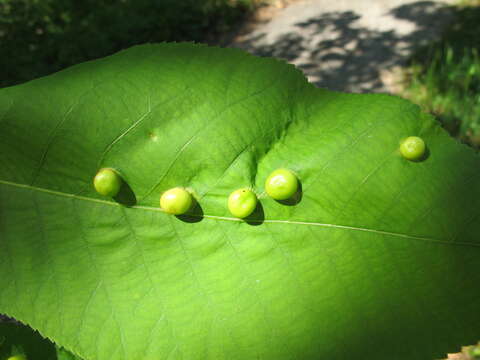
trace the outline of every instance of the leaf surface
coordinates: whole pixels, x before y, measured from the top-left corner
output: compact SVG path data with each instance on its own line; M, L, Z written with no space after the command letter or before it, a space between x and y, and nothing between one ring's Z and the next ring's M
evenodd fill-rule
M273 59L254 57L240 51L187 44L162 44L137 47L24 84L0 90L0 292L0 311L26 323L85 360L196 359L348 359L354 354L366 359L433 359L480 339L480 268L480 157L448 136L429 115L407 101L387 95L345 94L314 88L295 67ZM266 197L263 183L271 171L281 167L292 169L301 181L302 193L298 203L282 204ZM135 204L101 197L93 191L92 180L99 167L117 168L136 199ZM191 189L199 205L189 217L179 218L162 213L158 205L161 192L178 185ZM258 195L262 206L247 223L230 217L225 204L231 191L251 186ZM406 161L398 152L400 140L411 135L424 138L429 156L421 162Z

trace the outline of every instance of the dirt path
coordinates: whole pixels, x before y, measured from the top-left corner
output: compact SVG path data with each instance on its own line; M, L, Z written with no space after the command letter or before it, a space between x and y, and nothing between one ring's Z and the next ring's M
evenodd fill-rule
M453 0L432 0L428 1L408 0L297 0L280 10L274 10L271 19L249 27L249 31L236 37L230 42L229 46L239 47L258 55L280 57L296 65L303 70L311 82L320 87L349 92L395 92L395 71L404 64L415 48L430 42L440 34L441 30L453 16L446 5Z

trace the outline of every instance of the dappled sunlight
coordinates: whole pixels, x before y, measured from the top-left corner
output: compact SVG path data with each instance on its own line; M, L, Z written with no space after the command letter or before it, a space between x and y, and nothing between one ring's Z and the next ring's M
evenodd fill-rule
M310 80L318 86L334 90L353 92L388 91L381 77L382 72L404 64L415 49L435 39L444 24L451 20L452 14L450 9L444 5L433 1L416 1L386 10L373 4L367 8L360 3L350 2L346 5L333 3L325 8L314 7L307 2L293 5L297 10L282 14L264 26L260 26L254 32L233 44L255 54L263 56L273 56L285 59L301 68ZM307 11L312 14L307 20L303 20ZM330 8L341 8L345 10L329 11Z

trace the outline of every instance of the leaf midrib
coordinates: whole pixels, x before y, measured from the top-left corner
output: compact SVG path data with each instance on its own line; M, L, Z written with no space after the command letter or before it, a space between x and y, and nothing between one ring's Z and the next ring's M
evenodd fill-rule
M382 235L409 239L446 245L468 246L475 247L480 247L480 244L465 242L455 242L429 237L418 236L402 233L392 232L352 226L335 224L314 222L290 220L266 219L264 220L250 220L248 222L278 224L287 224L307 226L316 226L320 227L356 231L372 233ZM0 184L20 188L36 191L58 196L84 201L94 202L112 206L122 207L122 205L116 202L104 200L83 196L67 193L29 185L16 183L0 179ZM224 221L244 222L244 220L237 218L205 214L201 215L197 214L188 214L189 216ZM137 205L129 206L129 208L165 213L162 209L154 207Z

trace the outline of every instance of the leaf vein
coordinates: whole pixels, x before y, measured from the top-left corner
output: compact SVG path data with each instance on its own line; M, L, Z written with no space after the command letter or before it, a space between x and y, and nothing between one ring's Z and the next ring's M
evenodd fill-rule
M286 224L297 225L314 226L346 230L368 232L377 234L403 238L414 240L429 242L447 245L456 245L463 246L480 247L480 243L466 242L452 242L447 240L424 236L420 236L374 229L343 225L309 221L287 220L274 219L256 220L252 219L251 222L279 224ZM32 186L24 184L20 184L4 180L0 180L0 184L26 189L33 191L37 191L61 197L71 198L83 201L89 201L111 206L123 206L115 202L71 194ZM194 217L202 217L208 219L242 222L242 219L206 214L202 215L196 214L188 214ZM146 211L165 212L160 208L137 205L131 207L131 209L141 209Z

